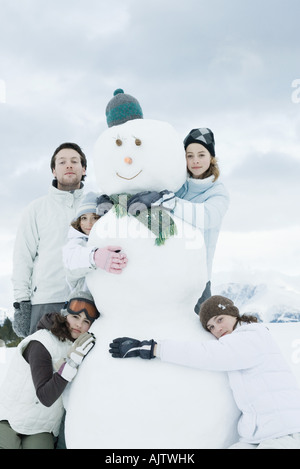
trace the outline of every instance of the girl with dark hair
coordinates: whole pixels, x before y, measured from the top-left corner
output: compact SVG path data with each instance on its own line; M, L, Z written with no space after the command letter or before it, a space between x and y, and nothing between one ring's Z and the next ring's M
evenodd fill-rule
M60 424L64 412L62 398L62 394L68 383L73 380L82 361L94 346L96 340L94 335L88 332L91 325L100 315L89 292L78 292L72 296L60 313L49 313L43 316L38 324L38 330L21 341L8 368L7 375L0 388L0 449L54 449L55 440L59 433Z

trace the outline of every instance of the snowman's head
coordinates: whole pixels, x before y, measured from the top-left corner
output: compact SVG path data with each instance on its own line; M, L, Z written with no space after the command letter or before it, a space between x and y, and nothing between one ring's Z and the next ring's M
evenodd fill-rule
M134 119L119 125L112 126L101 134L95 145L94 154L95 175L100 190L107 194L127 192L132 193L148 190L160 191L165 189L175 191L179 189L186 179L186 162L183 144L175 130L169 123L154 120L140 119Z

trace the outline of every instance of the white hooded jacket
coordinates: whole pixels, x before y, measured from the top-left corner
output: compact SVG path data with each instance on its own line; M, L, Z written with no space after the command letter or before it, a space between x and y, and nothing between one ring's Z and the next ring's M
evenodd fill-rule
M94 254L96 247L87 246L88 238L89 236L77 230L71 226L68 232L68 242L62 247L63 264L64 264L67 282L71 290L75 289L79 289L79 284L81 284L80 289L84 290L88 289L85 282L85 276L92 270L96 269L96 265L94 259Z

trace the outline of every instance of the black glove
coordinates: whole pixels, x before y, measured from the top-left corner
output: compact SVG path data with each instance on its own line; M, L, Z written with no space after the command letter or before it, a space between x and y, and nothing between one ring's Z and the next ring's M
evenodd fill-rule
M26 337L29 335L31 319L31 301L22 301L20 303L16 301L13 305L15 310L14 314L14 318L12 326L15 333L20 337Z
M160 193L155 191L144 191L146 192L141 192L136 194L130 198L127 204L127 208L128 212L132 215L139 215L139 213L150 208L152 204L160 199L161 197Z
M153 353L155 344L157 343L153 340L147 341L140 341L136 339L127 337L120 338L114 339L112 343L110 343L110 347L109 351L115 359L116 358L139 357L144 359L148 359L155 358L155 355Z
M96 214L100 216L102 216L106 214L113 206L114 205L112 200L110 199L108 195L104 194L103 194L96 199Z

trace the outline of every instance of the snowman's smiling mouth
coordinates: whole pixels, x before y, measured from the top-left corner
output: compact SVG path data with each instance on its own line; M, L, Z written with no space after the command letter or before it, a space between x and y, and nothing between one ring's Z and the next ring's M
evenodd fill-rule
M117 171L116 174L116 175L121 178L123 179L130 180L131 180L137 177L142 171L141 169L137 174L133 176L128 178L128 177L121 176Z

